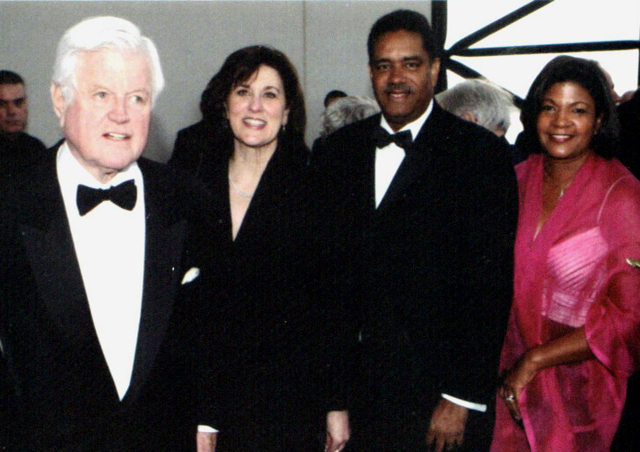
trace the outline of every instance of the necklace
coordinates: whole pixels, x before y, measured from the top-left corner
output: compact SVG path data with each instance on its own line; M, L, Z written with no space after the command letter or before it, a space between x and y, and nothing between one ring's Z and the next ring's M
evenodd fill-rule
M240 196L245 198L250 199L254 196L255 192L253 193L248 193L240 189L234 182L230 174L228 177L230 183L233 188Z
M573 177L567 182L562 180L560 184L552 181L551 177L547 175L546 170L543 177L543 182L551 186L555 190L559 189L559 193L557 199L562 198L567 190L573 181Z

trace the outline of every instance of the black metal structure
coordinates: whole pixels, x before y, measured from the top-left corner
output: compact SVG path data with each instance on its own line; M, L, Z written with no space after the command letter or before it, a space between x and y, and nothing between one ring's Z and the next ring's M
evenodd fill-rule
M610 51L640 49L640 40L609 41L517 46L481 48L470 48L476 43L521 19L550 4L556 0L534 0L517 9L503 17L470 34L442 52L440 74L436 88L436 93L447 89L447 82L446 69L450 70L465 78L475 78L483 75L468 66L454 59L455 56L468 57L522 55L595 51ZM432 2L432 24L436 40L441 44L446 43L447 29L447 0L437 0ZM640 86L640 63L638 73L638 82ZM522 99L516 96L516 103L520 103Z

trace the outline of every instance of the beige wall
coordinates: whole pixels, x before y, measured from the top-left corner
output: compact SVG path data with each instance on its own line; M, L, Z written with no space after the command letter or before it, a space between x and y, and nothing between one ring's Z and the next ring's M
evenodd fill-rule
M431 2L427 1L388 2L384 1L213 1L136 1L114 2L88 1L0 1L0 68L13 70L21 74L27 82L30 107L30 131L50 146L62 137L49 100L49 86L56 44L65 30L83 18L98 15L114 15L126 18L140 26L144 34L152 38L158 47L168 84L155 109L147 156L162 161L168 159L178 130L200 120L198 102L202 90L229 53L248 44L267 44L278 48L288 55L298 69L306 96L308 120L307 139L309 143L318 135L323 96L331 89L343 89L350 94L371 95L367 69L366 42L367 32L377 17L398 8L415 9L430 17Z

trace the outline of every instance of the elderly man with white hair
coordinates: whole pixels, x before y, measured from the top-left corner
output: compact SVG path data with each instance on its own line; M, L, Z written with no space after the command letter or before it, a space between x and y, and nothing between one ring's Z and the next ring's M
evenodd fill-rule
M324 138L340 128L352 123L366 118L379 112L380 108L375 100L366 96L347 96L336 100L329 105L322 114L322 125L323 129L320 134Z
M7 376L0 384L8 399L5 409L8 421L0 426L0 446L17 451L170 451L215 450L216 433L198 433L198 426L216 424L205 400L210 396L195 362L208 356L197 327L206 273L201 263L205 260L200 234L207 233L198 201L200 195L171 174L164 166L141 158L147 139L152 108L165 83L155 45L132 23L115 17L96 17L78 23L65 33L58 46L51 92L54 109L64 133L64 141L39 161L28 174L3 182L2 221L0 228L0 363Z
M436 96L438 103L446 110L461 118L479 125L489 130L498 136L503 137L509 128L511 123L510 115L515 108L512 95L497 85L482 79L470 79L462 82Z

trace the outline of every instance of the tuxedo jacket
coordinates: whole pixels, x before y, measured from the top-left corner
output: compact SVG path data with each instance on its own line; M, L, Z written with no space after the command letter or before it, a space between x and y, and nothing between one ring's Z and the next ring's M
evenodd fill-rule
M134 366L130 386L124 398L120 401L94 327L57 178L54 149L19 180L4 181L0 238L0 338L3 348L1 363L7 375L0 383L7 398L8 423L0 425L0 442L11 450L76 451L180 451L194 449L197 423L215 424L215 420L206 413L208 407L196 410L197 388L195 361L201 357L202 344L198 344L202 276L182 285L183 275L192 267L200 268L199 226L202 217L197 211L198 191L188 189L162 165L142 159L138 161L145 183L146 243L142 308Z
M325 210L326 243L335 257L334 271L342 277L342 300L351 314L348 344L356 344L359 360L354 413L377 419L398 420L410 415L428 419L442 393L475 403L489 403L495 390L499 357L512 295L513 244L517 219L517 188L511 160L503 143L491 133L446 112L434 102L433 110L404 159L379 207L375 207L374 184L376 150L373 139L374 130L380 126L380 114L340 129L328 137L312 156L318 195Z

